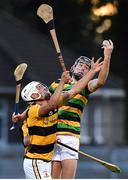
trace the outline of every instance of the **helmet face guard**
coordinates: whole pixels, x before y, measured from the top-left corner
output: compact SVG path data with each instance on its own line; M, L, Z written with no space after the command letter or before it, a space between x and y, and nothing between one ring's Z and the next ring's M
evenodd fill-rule
M85 64L90 68L91 68L91 64L92 60L85 56L80 56L75 62L73 66L72 66L70 70L73 74L74 70L74 68L79 64L77 63L81 63Z
M39 93L39 89L42 85L43 87L48 89L49 88L45 85L41 83L36 81L33 81L31 82L25 86L21 92L21 96L23 100L29 102L33 101L38 100L41 98L41 94ZM32 94L34 94L34 93L38 94L38 97L34 99L33 97L32 99Z

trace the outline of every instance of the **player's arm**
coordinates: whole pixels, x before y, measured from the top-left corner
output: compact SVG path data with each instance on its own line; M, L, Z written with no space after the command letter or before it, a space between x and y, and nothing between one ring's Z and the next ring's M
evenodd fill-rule
M14 122L14 123L20 120L24 121L27 117L27 115L28 107L24 112L20 114L19 112L16 116L14 112L12 115L12 122Z
M101 58L100 58L94 63L93 61L92 63L90 71L84 76L74 85L72 89L67 92L63 94L63 100L66 101L66 100L71 98L82 91L87 85L90 80L95 76L95 74L101 70L103 62L100 62Z
M62 73L61 79L57 88L53 94L50 98L50 100L46 101L44 101L40 108L39 112L39 116L41 116L48 113L49 111L54 109L58 107L59 105L60 104L62 91L65 83L70 82L71 82L71 78L68 71L66 71Z
M96 79L91 80L88 85L88 88L90 92L92 92L96 91L96 90L104 85L108 76L110 66L110 62L111 56L113 49L113 42L110 40L106 40L102 42L104 43L103 44L102 48L104 48L104 58L103 65L100 72L99 73L98 78Z
M25 146L26 146L30 145L30 141L28 129L27 123L27 119L23 120L22 128L23 136L23 142Z
M53 107L57 107L60 99L60 96L62 93L63 88L65 83L70 83L71 82L71 78L69 72L70 71L66 71L62 73L61 79L59 83L59 85L52 96L51 95L50 101L49 101L52 106L53 104Z
M26 118L24 121L23 119L21 130L22 128L23 134L23 136L28 136L29 132L28 134L27 120Z

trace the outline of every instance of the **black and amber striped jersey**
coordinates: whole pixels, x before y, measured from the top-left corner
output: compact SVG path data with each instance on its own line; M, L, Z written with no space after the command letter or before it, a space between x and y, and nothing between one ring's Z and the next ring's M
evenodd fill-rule
M29 146L25 144L24 140L25 140L26 137L29 138L29 134L27 124L27 119L23 120L21 128L21 132L22 142L24 145L24 156L25 156L29 148Z
M31 105L28 110L27 125L30 138L30 146L28 151L25 157L30 158L48 160L46 161L51 161L53 154L53 152L54 144L56 140L57 122L58 112L57 114L57 109L49 112L48 114L44 115L41 117L39 117L38 113L40 106L41 105L36 104L35 105Z
M22 123L22 128L21 126L22 133L23 138L24 137L29 135L28 130L27 123L27 119L25 119Z
M82 113L84 108L88 101L88 97L90 93L88 86L78 94L72 98L67 101L63 106L59 108L58 113L58 121L57 130L57 134L63 134L72 135L78 137L80 137L80 123L81 115ZM51 84L49 88L51 92L52 94L58 86L60 80L57 80ZM72 88L74 84L65 84L63 91L64 93Z

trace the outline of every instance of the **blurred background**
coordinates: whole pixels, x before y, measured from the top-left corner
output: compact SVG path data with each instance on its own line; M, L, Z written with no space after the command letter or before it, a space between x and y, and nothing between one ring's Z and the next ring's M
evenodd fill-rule
M116 174L111 172L101 165L84 157L80 156L77 172L77 178L88 178L92 179L97 178L101 179L106 178L124 178L128 179L128 84L127 86L128 75L127 71L128 67L127 52L128 54L128 28L127 24L128 14L128 0L122 0L50 0L1 0L0 3L0 178L9 179L7 178L18 179L25 178L22 166L23 156L23 148L19 128L20 124L19 122L15 131L9 131L11 124L11 115L14 111L15 91L15 81L13 73L17 65L24 62L29 65L21 85L23 86L32 80L38 80L50 85L50 83L60 77L61 73L61 69L57 57L47 26L36 14L37 9L40 4L46 3L53 7L56 31L58 39L67 69L69 69L74 62L80 55L84 55L90 58L94 57L96 59L103 55L103 49L101 49L101 45L104 39L111 39L114 44L114 49L111 60L111 64L109 76L105 86L90 96L90 100L83 114L81 125L81 143L80 150L107 161L118 165L121 169L121 174ZM20 113L26 108L22 100L20 100Z

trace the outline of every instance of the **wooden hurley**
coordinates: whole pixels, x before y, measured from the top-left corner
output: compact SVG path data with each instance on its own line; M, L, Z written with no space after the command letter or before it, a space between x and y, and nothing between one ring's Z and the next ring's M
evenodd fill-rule
M15 112L14 110L15 114L17 114L19 113L19 103L20 95L21 85L21 81L25 72L27 68L27 64L25 63L21 63L23 64L19 64L16 68L14 72L14 76L16 81L16 87L15 102ZM16 123L13 123L12 127L9 129L11 130L15 129L16 125Z
M44 4L40 5L37 11L37 15L47 24L52 38L57 54L62 70L62 71L66 71L66 69L64 61L60 48L56 34L54 22L53 11L52 7L47 4Z

